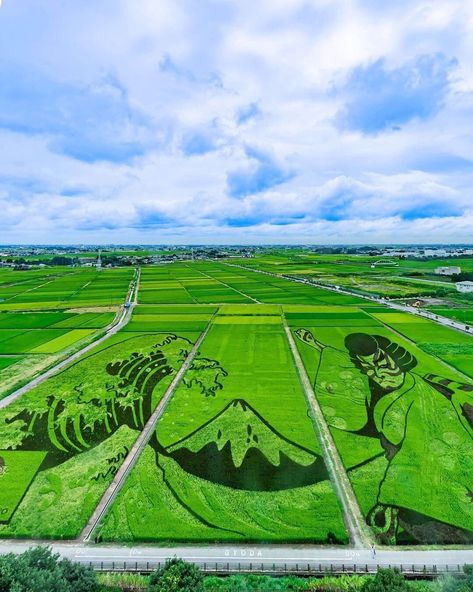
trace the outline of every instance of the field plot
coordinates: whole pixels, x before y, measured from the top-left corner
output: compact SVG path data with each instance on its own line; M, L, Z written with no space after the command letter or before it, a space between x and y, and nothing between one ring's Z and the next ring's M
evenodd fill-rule
M22 359L20 356L3 356L5 357L0 357L0 371L16 363Z
M473 306L469 305L471 306L466 307L450 308L446 308L442 306L435 306L429 307L429 310L435 314L446 317L465 323L473 324Z
M99 272L95 269L51 268L47 270L34 270L23 272L15 272L0 269L0 310L39 310L75 308L89 306L111 306L123 303L131 280L133 276L134 270L129 268L106 269Z
M471 453L473 440L473 382L421 349L400 334L410 338L429 335L434 339L434 329L443 329L403 315L380 312L372 315L360 310L358 314L332 311L325 315L321 312L287 313L287 317L311 381L367 522L383 543L471 543L473 539L473 457ZM391 319L393 330L383 324ZM352 317L347 325L346 316Z
M229 302L252 302L252 300L234 289L202 272L196 265L191 266L176 264L164 267L144 269L141 277L140 302L145 304L150 303L170 303L177 304L196 303L207 304Z
M252 271L212 262L199 262L192 264L177 263L161 267L145 268L142 272L139 302L143 304L189 304L193 303L238 304L275 304L286 303L291 304L352 305L363 304L362 300L354 296L349 296L294 282L282 278L256 273Z
M331 485L285 332L284 322L288 323L367 523L383 544L473 544L473 336L351 296L213 261L199 261L142 268L139 301L127 326L90 353L0 411L0 537L67 538L77 537L201 332L211 323L210 331L169 403L153 435L96 534L108 541L178 541L201 542L220 541L346 543L348 539L338 500ZM134 270L50 269L21 273L0 269L0 391L11 377L43 367L93 337L111 322L125 298ZM269 265L265 260L262 268L292 275L314 275L310 260L292 262L277 256ZM340 263L341 268L361 275L369 258ZM337 272L322 260L322 275Z
M268 307L268 314L261 316L261 306L255 306L256 315L251 317L249 304L242 315L218 315L193 363L160 420L154 437L141 456L104 522L99 535L106 540L149 540L223 541L228 540L275 541L348 542L339 506L327 473L280 318L272 307Z
M452 265L451 259L440 260L416 259L392 257L379 257L379 255L366 255L336 254L330 255L309 253L305 250L297 249L280 251L276 249L271 253L260 254L250 259L235 259L231 261L247 268L276 274L302 278L328 285L336 285L360 294L381 295L393 298L406 298L430 296L452 299L459 304L464 303L468 308L468 302L456 292L455 287L448 277L443 277L435 274L435 267ZM461 267L463 272L473 271L473 265L470 257L455 259L455 264Z
M0 537L70 538L78 535L121 464L127 453L191 348L198 333L144 332L114 335L102 346L15 401L0 412ZM214 382L209 383L199 374L200 388L216 389ZM200 373L205 373L211 363L204 359L198 361ZM195 383L191 372L189 387Z
M64 324L72 326L76 323L81 327L84 321L80 317L87 315L71 315L60 313L38 313L34 314L22 313L0 313L0 326L12 326L16 324L24 328L16 329L6 329L0 328L0 398L4 396L23 380L27 379L47 365L52 363L71 348L79 347L83 343L92 338L98 328L56 328L57 324L61 325L63 321L57 319L65 318ZM113 313L103 318L104 323L114 317ZM98 321L92 325L103 324ZM14 317L12 320L6 317Z
M363 302L360 298L345 295L290 281L281 277L277 277L256 273L250 270L233 267L218 263L199 263L195 266L206 274L245 294L249 297L262 303L319 304L336 304L340 305L359 304Z

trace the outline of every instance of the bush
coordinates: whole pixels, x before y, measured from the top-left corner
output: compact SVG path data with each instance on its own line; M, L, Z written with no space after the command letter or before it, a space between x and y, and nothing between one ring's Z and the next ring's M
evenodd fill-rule
M440 584L440 588L441 592L471 592L473 589L473 565L465 565L463 569L465 577L461 578L457 577L453 577L445 578Z
M280 578L268 576L249 574L251 575L235 575L224 577L211 576L204 579L204 588L205 592L296 592L294 591L306 592L311 589L306 579L293 576L284 577Z
M188 563L180 559L174 558L167 561L164 567L154 572L150 577L149 592L201 592L204 590L203 585L203 576L199 568L193 564Z
M374 578L366 581L362 588L362 592L409 592L410 588L403 575L396 569L379 569Z
M326 576L320 579L311 581L309 588L310 592L360 592L363 590L365 583L371 579L370 576L346 575L344 576Z

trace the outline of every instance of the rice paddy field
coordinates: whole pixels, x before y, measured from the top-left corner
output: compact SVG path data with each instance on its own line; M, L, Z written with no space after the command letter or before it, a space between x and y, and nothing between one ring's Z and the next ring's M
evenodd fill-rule
M265 252L250 259L235 259L231 261L259 271L313 280L326 285L337 285L361 294L378 295L396 299L433 297L440 295L453 303L460 311L471 310L471 302L458 293L450 277L435 274L435 268L445 266L459 266L463 272L473 273L473 259L469 257L458 257L451 259L393 257L374 255L353 255L345 254L322 255L296 249L281 251L274 249L272 253ZM451 308L447 305L439 308Z
M0 455L6 468L1 478L7 482L15 478L17 462L30 462L28 475L16 489L14 495L8 486L0 489L0 536L7 536L60 539L77 537L132 446L134 442L192 345L196 335L185 331L178 337L164 333L131 332L111 337L106 344L24 395L0 411Z
M434 543L468 543L472 541L473 523L470 489L473 470L471 450L472 438L473 367L470 360L462 373L438 356L427 353L422 347L426 340L435 340L437 333L447 339L443 328L418 318L414 324L409 316L394 312L371 312L369 306L350 313L354 317L348 325L343 314L334 312L324 315L316 312L288 319L308 374L339 453L367 522L380 541L387 544ZM471 337L447 329L449 340L459 346Z
M170 399L147 444L94 535L104 541L194 542L233 541L347 544L349 540L341 502L337 496L317 434L325 429L332 437L369 532L381 543L409 545L472 544L473 536L473 336L363 299L218 262L200 262L143 267L137 304L127 325L92 351L0 410L0 537L77 538L200 334L208 332ZM86 269L83 287L66 298L45 300L28 307L29 289L18 285L34 281L45 299L47 282L78 283L72 269L54 279L43 269L32 280L26 273L0 305L0 378L26 360L48 358L90 338L110 323L120 300L107 302L94 296L107 281ZM325 421L316 423L290 346L296 347ZM109 277L113 291L125 298L134 270L117 268Z
M134 469L108 517L100 535L107 540L222 540L346 542L347 538L339 506L327 473L284 331L280 312L272 308L263 316L259 306L252 315L252 304L246 308L236 305L232 312L232 306L222 307L225 314L214 317L211 328L200 350L200 355L176 392L159 423L155 435ZM202 387L201 380L192 377L201 374L198 367L205 360L208 366L205 376L215 375L216 388L210 391Z
M302 304L351 304L362 303L362 300L356 297L334 294L325 290L299 284L268 275L257 274L253 271L229 266L218 263L201 262L193 264L177 264L146 268L142 270L139 298L139 302L145 304L170 304L181 303L185 304L224 303L247 304L295 303Z

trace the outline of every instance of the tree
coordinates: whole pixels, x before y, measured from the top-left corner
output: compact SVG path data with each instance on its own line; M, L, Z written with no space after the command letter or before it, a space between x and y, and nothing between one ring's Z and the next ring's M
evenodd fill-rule
M203 576L199 568L193 564L188 563L180 559L174 558L167 561L164 567L152 573L150 577L149 592L203 592Z
M469 281L473 281L473 272L461 272L460 274L456 274L452 275L452 281L456 283L456 282Z
M64 559L58 565L63 577L68 584L71 592L98 592L99 586L96 579L95 573L92 569L87 568L80 564L72 562L68 559Z
M365 582L362 589L362 592L409 592L409 586L404 577L399 571L398 569L379 569L375 577Z
M53 554L49 548L43 547L36 547L29 550L20 555L11 554L0 557L0 592L98 592L99 587L92 570L66 560L59 561L59 555Z

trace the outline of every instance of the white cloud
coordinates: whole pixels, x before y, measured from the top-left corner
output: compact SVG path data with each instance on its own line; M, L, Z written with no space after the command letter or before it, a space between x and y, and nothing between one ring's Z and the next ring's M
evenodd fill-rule
M10 71L44 83L40 102L36 88L27 92L20 110L15 81L9 80L10 101L0 101L0 195L2 242L48 242L53 235L59 240L83 242L89 240L145 242L180 241L354 242L468 240L472 212L473 142L469 131L473 107L473 6L460 0L412 0L380 5L376 0L272 0L232 2L176 0L105 0L99 3L64 3L54 0L40 6L33 0L5 3L0 14L0 53ZM353 98L348 84L355 69L365 72L381 59L385 75L405 71L423 55L457 61L438 104L423 117L401 117L371 136L354 129L337 129L336 120ZM239 196L228 181L238 171L247 177ZM109 79L108 90L119 92L96 105L97 93ZM262 173L250 151L268 155ZM405 91L382 103L389 121L391 106ZM239 126L238 117L252 106L255 115ZM84 108L83 96L88 88L91 95ZM39 120L39 105L44 126L32 125Z

